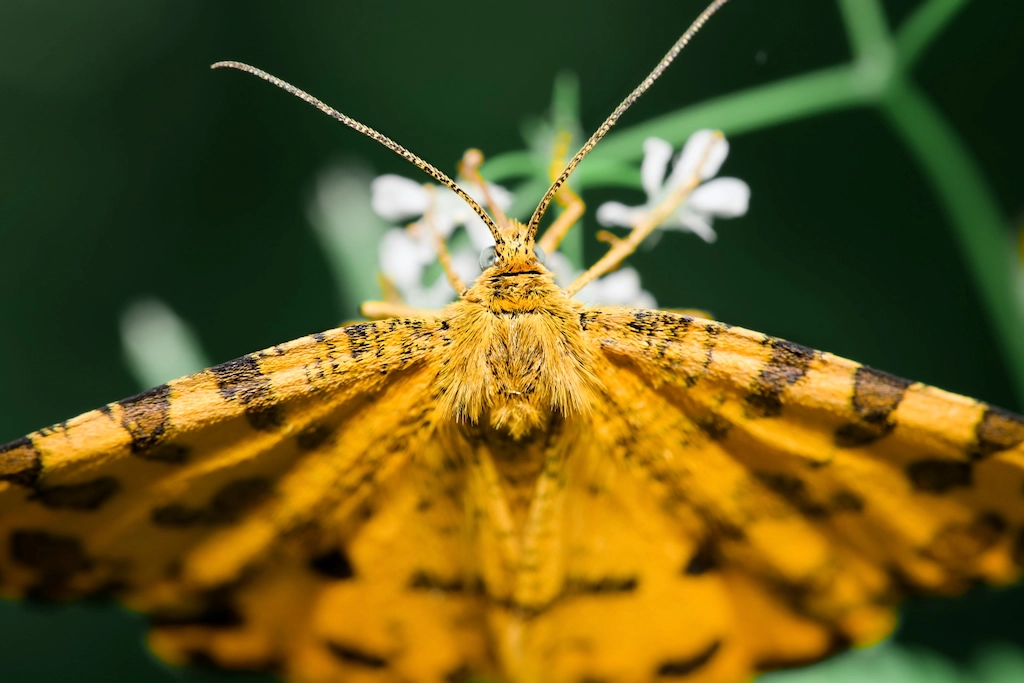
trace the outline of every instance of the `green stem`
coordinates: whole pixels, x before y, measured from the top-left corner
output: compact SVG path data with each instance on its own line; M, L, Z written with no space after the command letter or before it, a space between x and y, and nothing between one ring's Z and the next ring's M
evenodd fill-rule
M948 216L979 290L980 297L988 312L1012 375L1019 399L1024 401L1024 282L1013 245L1005 228L1008 224L973 157L954 129L918 88L908 80L902 79L893 83L880 108L917 160Z
M857 70L849 66L826 69L711 100L661 116L609 135L591 154L587 161L595 165L639 159L642 155L642 142L649 137L660 137L680 147L693 131L703 128L717 128L732 136L782 123L860 104L869 103L877 93L865 88ZM577 174L582 185L586 186L586 164L581 164Z
M895 41L899 61L898 67L904 75L911 70L933 40L945 27L957 12L967 4L968 0L930 0L921 5L901 26Z
M877 58L880 54L891 50L891 40L884 9L878 0L839 0L838 5L844 20L844 25L853 53L854 61Z
M515 151L502 153L486 159L484 163L480 168L480 173L491 182L500 183L511 178L528 177L538 173L538 167L530 151L526 150Z

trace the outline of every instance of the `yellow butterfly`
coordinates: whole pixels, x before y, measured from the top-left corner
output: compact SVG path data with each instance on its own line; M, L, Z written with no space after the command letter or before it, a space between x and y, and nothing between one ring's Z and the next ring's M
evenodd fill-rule
M555 248L578 214L567 211L536 241L538 225L551 200L568 197L567 176L725 0L715 1L570 161L526 224L489 213L444 174L382 135L264 72L232 61L215 65L243 69L280 86L405 157L464 198L489 226L496 243L478 280L468 287L449 271L460 300L432 315L405 318L395 303L367 307L378 320L335 329L244 356L39 431L0 448L0 592L60 599L106 593L153 617L152 647L170 662L209 661L230 668L270 668L295 681L455 681L484 676L515 681L740 681L761 670L818 659L843 646L873 642L892 630L894 604L906 593L955 593L979 579L1001 584L1018 578L1024 549L1024 419L1005 411L758 333L664 311L587 307L571 299L586 283L618 266L696 184L681 186L578 280L561 290L539 256Z

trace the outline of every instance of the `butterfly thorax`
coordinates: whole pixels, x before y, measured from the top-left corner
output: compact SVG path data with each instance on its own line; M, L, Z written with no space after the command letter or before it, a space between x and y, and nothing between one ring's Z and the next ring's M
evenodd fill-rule
M584 338L580 320L581 305L565 296L534 252L533 239L518 222L495 247L495 259L460 300L448 308L451 339L460 341L446 347L438 380L443 395L441 408L455 420L487 424L518 439L547 422L552 413L579 414L589 411L597 382L591 370L596 356Z

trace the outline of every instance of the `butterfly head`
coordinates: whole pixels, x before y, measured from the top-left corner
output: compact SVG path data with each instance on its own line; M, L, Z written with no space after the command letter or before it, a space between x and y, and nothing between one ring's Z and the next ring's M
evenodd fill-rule
M515 220L511 220L497 232L495 245L485 248L480 254L480 265L482 270L492 276L511 276L522 274L539 272L539 267L544 266L545 254L536 246L534 236L527 226Z
M467 297L484 302L493 313L527 313L535 311L560 292L551 273L545 266L546 255L536 244L532 233L525 224L510 219L495 235L496 239L495 245L485 248L480 254L481 275L467 293Z

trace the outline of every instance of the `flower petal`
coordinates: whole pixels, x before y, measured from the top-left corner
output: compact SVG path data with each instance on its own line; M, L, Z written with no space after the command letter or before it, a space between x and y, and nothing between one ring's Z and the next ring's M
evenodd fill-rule
M507 209L512 203L514 199L514 195L508 190L502 186L491 183L486 184L491 196L501 209Z
M657 309L658 305L654 296L650 293L642 289L635 298L626 304L627 305L637 308L652 309Z
M414 239L405 229L395 228L385 233L378 247L380 270L402 290L409 287L419 286L424 266L433 260L434 256L432 249Z
M619 202L605 202L598 208L596 216L599 223L604 226L613 226L632 227L633 223L646 214L648 210L646 206L629 207Z
M633 267L625 267L600 278L604 296L603 303L624 303L632 299L641 290L639 273Z
M446 217L450 218L453 227L459 225L465 225L474 220L480 220L478 215L463 199L447 188L439 188L437 211L440 219ZM492 197L502 210L508 208L514 200L514 195L502 186L488 183L488 189ZM471 197L487 209L484 198L478 187L460 176L457 181L467 192Z
M466 221L465 228L472 244L475 249L477 254L485 248L494 245L494 238L487 226L479 216L473 213L471 218Z
M695 212L709 214L718 217L731 218L744 215L748 210L750 194L750 188L745 182L737 178L725 177L713 179L695 189L686 202L686 206Z
M481 271L479 265L479 252L468 248L463 248L455 251L451 256L453 268L458 275L462 278L465 283L472 284L478 277Z
M644 140L643 149L644 154L641 166L641 181L649 203L657 201L661 192L669 161L672 156L672 145L667 141L653 136Z
M569 259L560 252L556 251L546 255L545 267L553 273L556 282L560 287L564 287L572 283L579 274L575 269Z
M371 184L371 204L374 211L383 218L394 221L402 220L423 215L429 205L429 196L423 185L407 178L392 174L387 174L375 178Z
M706 180L713 177L717 174L728 155L730 147L727 140L718 133L710 142L711 147L708 149L706 157L699 171L701 180Z
M711 225L710 218L707 214L700 214L690 209L685 204L682 209L676 212L678 216L680 225L687 230L694 233L708 243L712 243L716 241L717 235Z
M672 190L686 182L698 171L698 167L708 151L708 147L715 138L715 131L710 129L701 129L690 135L675 161L671 173L665 183L665 190Z
M653 296L641 288L639 274L634 268L626 267L600 278L591 283L578 292L575 298L584 303L595 305L622 305L649 308L657 307Z
M418 308L435 309L440 309L455 299L456 294L449 283L445 274L441 272L432 284L426 286L418 285L401 291L404 300L410 305Z

